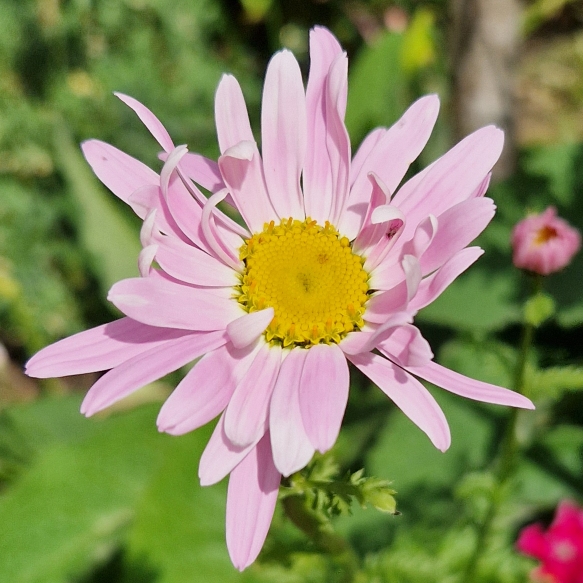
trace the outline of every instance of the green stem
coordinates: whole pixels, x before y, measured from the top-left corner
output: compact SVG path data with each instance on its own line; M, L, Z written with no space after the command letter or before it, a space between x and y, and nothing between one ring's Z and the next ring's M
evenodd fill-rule
M478 527L476 547L467 565L462 582L467 583L474 583L479 562L486 546L486 542L498 510L503 488L513 472L516 463L518 448L518 443L516 435L516 429L519 412L518 408L512 408L509 414L495 469L496 484L484 519ZM530 350L533 342L535 326L526 320L523 327L519 354L514 373L513 384L513 389L520 394L525 394L525 374ZM539 293L542 285L542 278L534 275L532 295Z
M348 542L336 533L322 529L321 524L315 516L305 507L304 500L298 496L289 496L283 499L282 504L286 515L317 547L331 556L334 560L343 570L343 577L339 580L343 583L349 583L353 582L358 571L359 560L354 551Z

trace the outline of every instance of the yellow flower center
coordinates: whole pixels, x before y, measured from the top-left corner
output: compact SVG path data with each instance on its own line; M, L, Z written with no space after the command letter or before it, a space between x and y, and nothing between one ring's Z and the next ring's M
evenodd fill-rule
M353 252L348 239L340 236L334 227L327 222L324 227L309 218L304 221L288 218L275 225L273 221L265 226L262 232L252 235L240 249L240 258L246 263L237 292L237 299L249 313L270 307L274 308L274 317L265 332L266 341L287 347L293 345L307 347L321 343L337 343L350 332L360 329L364 324L362 317L369 294L368 274L363 268L363 258Z

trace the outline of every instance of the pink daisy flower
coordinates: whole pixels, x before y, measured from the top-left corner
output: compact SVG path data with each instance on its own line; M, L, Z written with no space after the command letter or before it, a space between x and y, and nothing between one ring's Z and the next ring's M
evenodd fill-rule
M288 50L279 51L268 64L263 93L260 154L251 129L242 92L234 76L224 75L216 91L215 116L221 155L217 163L174 144L159 120L145 107L128 96L117 96L135 111L166 153L160 175L112 146L92 139L82 145L85 156L100 180L144 219L139 267L142 277L119 281L107 296L127 317L81 333L43 349L27 363L27 373L38 378L108 370L91 388L82 405L82 413L91 416L153 380L200 358L164 404L158 418L158 429L178 436L221 416L200 462L199 474L202 485L212 484L230 474L227 502L227 545L234 565L241 570L256 560L271 522L281 478L304 468L316 450L327 452L338 436L348 397L350 362L377 384L441 451L449 448L450 432L443 412L418 377L459 395L484 402L531 408L531 401L514 392L466 377L435 364L429 345L412 323L415 313L433 300L483 253L481 249L467 246L485 227L494 215L494 203L483 196L504 141L501 130L489 126L472 134L422 172L399 186L409 167L425 146L437 117L439 101L433 94L416 101L392 127L371 131L352 159L344 118L347 94L347 57L330 31L317 26L310 34L310 73L305 91L297 61ZM239 211L247 227L239 226L216 207L224 199ZM211 191L207 199L198 187Z

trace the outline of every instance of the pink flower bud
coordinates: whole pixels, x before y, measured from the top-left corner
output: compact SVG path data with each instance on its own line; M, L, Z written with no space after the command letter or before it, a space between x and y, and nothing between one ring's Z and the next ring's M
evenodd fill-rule
M514 227L511 241L513 249L513 262L516 267L543 275L548 275L558 271L568 265L581 246L581 236L578 230L572 227L564 220L556 216L556 211L555 207L549 207L542 214L529 216L521 221Z
M555 517L551 525L545 532L540 524L533 524L526 527L521 531L516 545L518 550L522 553L540 560L542 564L533 571L532 576L534 581L551 581L555 583L581 583L583 579L583 509L577 507L573 502L563 501L558 505Z

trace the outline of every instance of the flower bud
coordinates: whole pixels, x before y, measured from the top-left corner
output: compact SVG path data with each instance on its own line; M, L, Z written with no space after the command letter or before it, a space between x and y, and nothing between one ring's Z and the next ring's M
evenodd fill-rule
M528 216L515 226L512 233L513 262L516 267L542 275L548 275L558 271L568 265L581 246L581 236L578 230L569 225L566 221L556 216L556 211L555 207L549 207L541 214Z

